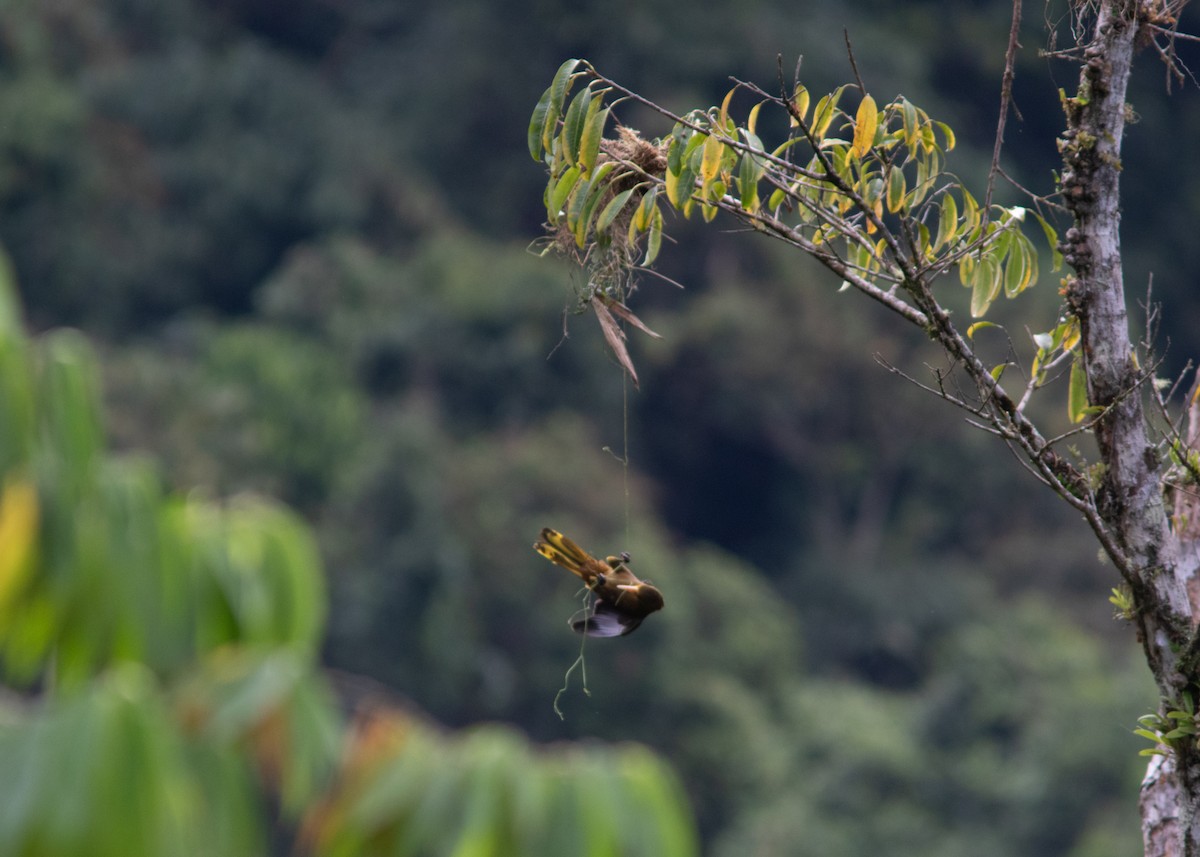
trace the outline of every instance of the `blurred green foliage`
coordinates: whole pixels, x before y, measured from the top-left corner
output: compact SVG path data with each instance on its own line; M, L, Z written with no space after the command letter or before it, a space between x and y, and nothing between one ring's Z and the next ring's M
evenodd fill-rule
M225 503L165 492L150 462L107 454L94 356L78 332L57 330L31 342L23 332L7 264L0 258L0 370L4 407L0 416L0 673L11 688L0 700L0 852L14 857L197 854L256 855L295 836L297 852L318 855L477 853L548 855L577 852L584 841L590 854L692 855L696 840L679 786L662 763L643 748L538 753L496 727L460 741L445 738L400 710L374 709L373 717L399 735L380 747L376 729L344 733L331 688L315 660L327 617L324 573L311 532L291 511L245 493ZM230 371L253 387L261 417L246 416L251 429L274 430L279 414L293 412L286 394L293 377L287 346L264 349L232 330L210 368L214 384L228 383ZM303 434L293 443L270 438L262 449L305 448ZM281 471L305 472L299 459L272 463Z
M669 106L714 101L734 74L772 84L776 54L804 54L805 77L826 90L847 78L841 29L848 24L861 71L945 116L960 136L952 168L970 182L988 163L1009 4L851 3L704 3L680 17L661 4L522 7L462 0L423 7L386 0L295 0L132 0L108 2L0 3L0 117L0 190L0 237L12 252L33 329L78 325L100 354L103 378L79 333L55 331L35 349L20 339L16 303L0 288L0 435L0 473L33 474L48 546L21 558L6 537L0 561L0 614L9 680L71 690L4 706L0 750L39 770L67 752L57 737L109 708L94 729L150 718L160 781L188 780L153 797L165 815L136 828L149 844L184 825L230 832L222 854L287 850L261 822L283 803L293 814L331 767L353 771L331 736L386 736L379 754L400 753L408 729L418 771L435 755L451 759L443 792L420 793L384 764L306 818L305 833L341 850L425 847L393 824L401 816L501 819L489 789L513 764L574 811L598 847L619 848L627 833L593 821L620 811L628 795L593 785L658 769L637 751L533 750L504 727L448 737L410 717L341 732L313 660L374 678L452 728L501 719L540 739L645 742L677 770L709 854L1012 853L1105 857L1135 850L1139 739L1128 733L1154 697L1105 601L1111 583L1084 526L1040 494L991 440L874 364L871 354L918 373L931 354L809 266L748 238L668 222L662 269L688 290L647 279L635 309L665 339L635 344L643 392L627 391L590 317L577 316L573 274L524 252L542 220L541 173L524 149L529 110L562 58L581 55ZM555 526L598 554L629 550L636 572L664 589L667 605L628 640L587 642L589 697L572 681L560 722L550 705L580 647L566 621L579 604L572 581L529 550L541 526ZM1168 208L1160 175L1129 183L1126 217L1130 283L1142 282L1138 257L1173 260L1154 280L1179 319L1192 299L1178 284L1197 248L1184 234L1197 176L1175 166ZM1024 124L1009 124L1009 168L1023 183L1046 189L1061 121L1055 83L1029 49L1016 79ZM1161 138L1182 138L1200 112L1158 100L1158 78L1133 93L1142 122L1126 141L1126 174L1143 176ZM0 826L35 842L87 828L88 818L6 813ZM308 736L278 778L257 739ZM671 785L661 785L664 836L691 848ZM66 784L22 776L18 809ZM274 502L212 500L251 492L279 497L311 522L311 534ZM80 752L61 773L78 790L95 760ZM256 715L284 706L299 719L281 732ZM188 555L170 579L157 574L172 550ZM105 443L163 461L106 456ZM1192 347L1193 330L1174 330L1175 349ZM108 810L67 801L55 812ZM1053 310L1050 287L1030 298Z

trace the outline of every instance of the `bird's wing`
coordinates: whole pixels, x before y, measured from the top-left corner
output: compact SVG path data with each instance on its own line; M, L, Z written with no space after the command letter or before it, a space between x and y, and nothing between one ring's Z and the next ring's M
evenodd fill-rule
M573 629L578 633L596 637L615 637L629 634L641 624L643 617L634 617L615 608L604 600L597 601L591 614L572 623Z

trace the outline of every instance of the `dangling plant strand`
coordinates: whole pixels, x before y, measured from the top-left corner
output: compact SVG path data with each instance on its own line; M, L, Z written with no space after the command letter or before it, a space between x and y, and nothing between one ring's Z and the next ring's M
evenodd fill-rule
M564 693L568 690L570 677L577 667L581 670L582 690L585 696L591 697L587 679L584 651L588 635L584 634L581 638L579 653L576 659L564 674L564 683L557 693L553 701L553 710L561 720L565 720L565 715L559 705L559 701ZM570 621L574 621L575 617L581 615L587 616L592 609L593 593L585 588L582 598L582 609L572 616Z

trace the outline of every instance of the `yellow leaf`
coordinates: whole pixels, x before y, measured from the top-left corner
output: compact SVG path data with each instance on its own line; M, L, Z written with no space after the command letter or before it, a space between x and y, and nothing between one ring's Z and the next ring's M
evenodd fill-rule
M803 85L797 85L794 92L792 103L796 115L802 121L806 114L808 109L810 98L808 91ZM790 121L790 125L794 127L800 123L793 117Z
M728 121L729 115L729 107L733 96L737 89L736 87L727 93L721 105L718 122L719 127L724 130Z
M667 170L665 177L665 185L668 199L671 204L678 207L683 200L682 194L680 192L680 175Z
M759 102L751 108L746 127L750 134L756 134L757 121L759 112L764 102Z
M1075 349L1080 340L1080 327L1078 317L1072 315L1062 326L1063 330L1062 347L1063 351L1071 351Z
M719 170L724 147L717 137L711 135L705 140L701 164L701 178L706 185L715 179Z
M858 108L855 121L855 131L851 150L851 154L861 159L867 154L873 145L878 123L878 112L875 101L871 96L867 94L863 99Z
M27 580L33 570L39 523L38 497L32 481L26 478L9 478L0 496L0 545L4 546L0 553L0 614L7 608Z
M1081 360L1077 357L1072 364L1069 379L1068 409L1070 420L1074 423L1080 423L1088 413L1088 401L1086 385L1086 377Z
M649 228L653 214L656 210L656 202L658 191L658 187L652 187L643 197L640 203L633 219L633 227L638 231L644 231ZM668 182L671 176L668 172Z

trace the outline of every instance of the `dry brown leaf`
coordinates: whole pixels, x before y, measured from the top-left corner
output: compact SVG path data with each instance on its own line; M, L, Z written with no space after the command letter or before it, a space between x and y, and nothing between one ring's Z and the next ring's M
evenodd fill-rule
M628 373L636 389L640 387L637 375L624 343L625 336L618 323L603 301L594 295L590 301L607 343L621 365Z
M619 317L633 325L638 329L656 339L661 339L662 337L647 326L622 303L606 296L598 295L599 298L605 305L609 309Z

